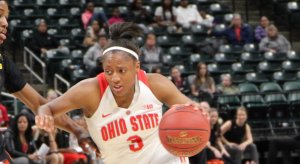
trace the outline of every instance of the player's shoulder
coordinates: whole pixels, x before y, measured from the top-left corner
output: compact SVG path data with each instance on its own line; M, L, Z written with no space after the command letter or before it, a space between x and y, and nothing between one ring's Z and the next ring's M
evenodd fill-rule
M148 73L146 74L148 81L148 82L150 86L150 87L154 87L158 85L164 84L165 82L169 82L170 80L164 76L160 74L156 73Z

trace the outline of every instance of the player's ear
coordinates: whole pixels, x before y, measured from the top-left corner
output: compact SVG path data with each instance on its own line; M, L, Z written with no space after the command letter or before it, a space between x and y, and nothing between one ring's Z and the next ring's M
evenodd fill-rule
M140 69L140 61L136 61L136 66L135 64L136 71L139 71Z

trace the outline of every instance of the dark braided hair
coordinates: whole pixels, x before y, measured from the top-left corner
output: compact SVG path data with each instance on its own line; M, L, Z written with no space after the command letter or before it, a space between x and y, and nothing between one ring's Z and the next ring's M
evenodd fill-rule
M117 23L110 26L110 40L104 49L104 51L109 48L115 46L117 46L127 48L135 52L139 55L141 54L140 51L140 50L136 42L136 38L142 36L144 34L142 29L137 25L133 23L125 22L121 23ZM135 59L136 60L132 55L128 55L131 57Z

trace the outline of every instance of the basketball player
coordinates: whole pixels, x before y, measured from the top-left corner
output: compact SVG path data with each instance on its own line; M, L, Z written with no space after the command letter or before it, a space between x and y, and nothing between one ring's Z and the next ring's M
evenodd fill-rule
M158 125L162 116L162 108L163 102L169 106L176 104L185 104L194 106L195 110L200 109L200 104L193 102L179 91L170 80L163 76L158 74L147 74L140 69L140 65L139 58L140 50L134 42L134 38L141 36L143 32L137 25L130 23L121 23L110 26L111 39L104 50L102 58L104 73L99 74L97 77L84 80L75 85L60 97L39 108L36 118L36 123L38 127L51 132L54 123L53 118L72 110L80 108L83 109L89 132L94 141L100 150L104 163L151 163L156 164L161 163L165 164L172 163L184 163L189 162L187 158L176 157L167 152L160 142L158 134ZM202 113L207 116L206 111Z
M21 101L35 113L36 113L38 108L43 104L44 104L48 101L44 98L37 92L27 83L25 81L20 71L15 67L14 63L5 55L0 53L0 90L4 86L6 90L13 94L15 96ZM66 115L56 118L55 121L57 126L67 131L75 134L82 141L87 141L89 142L87 133L82 129ZM9 14L8 3L4 0L0 0L0 46L5 41L6 37L7 30L8 24L7 19ZM1 153L4 153L4 146L0 146L0 162L6 156ZM4 142L0 138L0 142Z

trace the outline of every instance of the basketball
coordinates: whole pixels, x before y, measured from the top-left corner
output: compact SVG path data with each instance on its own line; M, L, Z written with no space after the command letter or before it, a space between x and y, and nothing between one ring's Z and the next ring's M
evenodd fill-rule
M205 148L210 136L210 125L209 121L206 116L204 116L200 110L194 110L192 106L179 105L175 105L170 108L163 116L159 125L159 135L161 142L166 149L172 154L176 156L184 157L188 157L193 156L197 154Z

